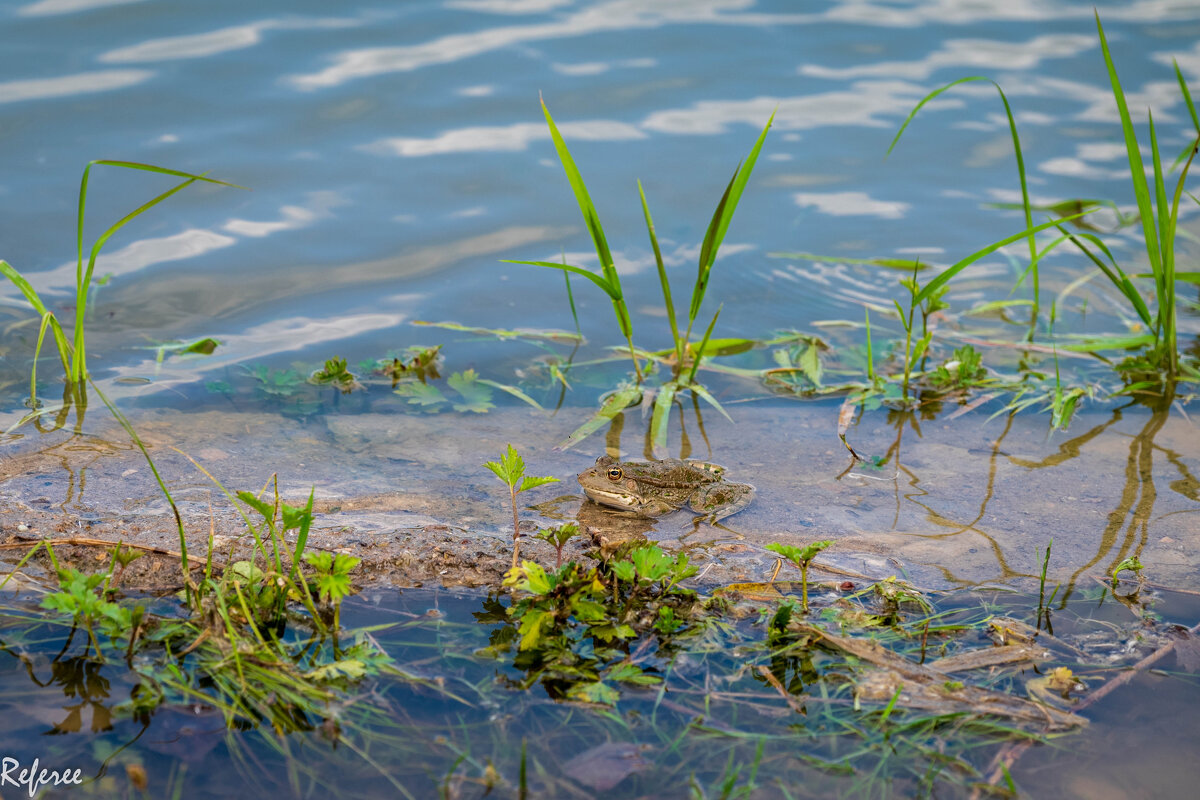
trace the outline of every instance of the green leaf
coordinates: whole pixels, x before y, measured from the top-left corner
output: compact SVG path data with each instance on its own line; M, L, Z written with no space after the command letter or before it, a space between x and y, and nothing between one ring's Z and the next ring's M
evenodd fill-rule
M769 252L766 256L777 258L803 259L824 263L876 266L900 270L910 273L916 270L923 270L929 268L930 263L917 260L884 257L862 258L852 258L833 256L825 256L801 252Z
M655 399L650 429L652 445L656 454L666 452L669 417L679 385L676 381L669 381L660 388Z
M518 631L520 638L518 649L522 651L531 649L537 646L542 638L544 631L553 625L553 614L543 610L531 609L523 613Z
M615 705L621 697L616 690L600 681L587 683L577 684L568 691L568 696L582 701L605 705Z
M582 441L606 423L610 422L626 408L639 403L642 397L642 391L640 387L627 384L620 387L605 399L600 409L587 421L556 446L557 450L566 450Z
M1006 245L1044 230L1058 225L1060 221L1069 221L1093 212L1089 210L1062 220L1054 220L1022 231L999 240L957 262L932 279L921 290L913 299L914 304L918 304L935 293L956 275L968 266Z
M517 491L522 492L543 485L556 482L560 482L558 478L548 476L544 477L526 476L523 481L520 487Z
M462 397L462 402L453 403L453 408L458 411L463 412L485 413L495 407L491 402L492 390L477 379L477 375L473 369L468 369L461 373L454 373L447 380L448 385Z
M249 491L237 491L236 496L245 503L257 511L267 520L272 520L275 516L275 508L273 504L265 502Z
M728 228L773 121L776 112L774 110L751 150L734 175L719 202L705 235L700 254L697 280L695 284L689 309L689 320L695 320L705 295L711 270Z
M206 355L211 355L222 342L211 337L206 337L184 345L180 348L179 352L184 353Z
M434 406L448 401L443 393L435 386L417 381L406 381L397 385L393 391L397 395L405 398L409 404L425 407Z
M567 273L575 273L587 278L605 292L614 302L622 300L621 288L612 284L602 276L584 268L557 262L536 261L530 260L501 259L501 263L508 263L538 266L561 270Z
M489 379L478 378L476 382L499 389L517 398L539 410L543 410L541 405L519 389L515 387L497 382Z

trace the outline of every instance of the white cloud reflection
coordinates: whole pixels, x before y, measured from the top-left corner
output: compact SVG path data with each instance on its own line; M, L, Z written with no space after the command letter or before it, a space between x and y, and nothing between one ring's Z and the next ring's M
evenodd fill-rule
M381 139L361 147L364 151L380 155L417 156L462 152L505 151L520 151L526 149L530 141L550 138L545 123L519 123L507 126L483 126L454 129L432 138L416 138L398 137ZM594 120L559 124L559 129L566 138L578 140L605 141L619 141L645 138L645 134L634 126L610 120Z
M307 193L308 201L304 206L286 205L280 208L280 219L272 221L259 221L235 218L228 221L221 226L225 232L255 238L264 237L277 232L302 228L319 220L332 216L331 210L348 202L336 192L320 191Z
M246 48L261 43L263 31L277 29L342 28L362 24L358 21L343 19L314 19L291 18L287 19L272 19L200 33L152 39L133 45L109 51L99 56L98 60L105 63L141 63L204 57Z
M864 192L849 191L828 193L797 193L792 196L797 206L816 208L819 212L834 216L871 216L887 219L902 219L910 207L907 203L892 201L883 201L874 199Z
M143 0L41 0L17 9L17 16L45 16L65 14L105 7L141 2Z
M1096 38L1089 35L1064 35L1041 35L1025 42L1009 42L981 39L952 39L944 42L942 48L914 61L889 61L844 68L833 68L810 64L802 65L798 70L801 75L825 78L842 79L866 77L882 77L898 79L924 80L938 70L950 67L969 67L983 69L1011 69L1024 70L1035 69L1045 58L1069 58L1097 46Z
M189 258L236 244L236 239L205 229L189 229L169 236L141 239L114 251L102 253L97 259L94 274L98 278L108 274L123 276L138 272L155 265ZM39 291L52 293L75 290L77 263L72 261L53 269L27 276Z
M26 100L62 97L121 89L144 82L153 76L155 72L143 70L101 70L51 78L40 78L0 82L0 103L18 102Z

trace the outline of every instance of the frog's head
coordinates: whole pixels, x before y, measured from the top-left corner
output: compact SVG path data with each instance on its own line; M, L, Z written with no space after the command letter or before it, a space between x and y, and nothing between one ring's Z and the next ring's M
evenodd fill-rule
M596 464L580 473L577 479L587 496L595 502L603 505L626 509L637 509L644 500L639 490L638 482L628 475L624 466L612 457L606 455L598 458Z

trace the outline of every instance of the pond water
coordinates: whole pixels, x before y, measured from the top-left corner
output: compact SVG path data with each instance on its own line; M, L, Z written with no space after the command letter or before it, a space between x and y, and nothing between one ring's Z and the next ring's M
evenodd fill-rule
M1139 332L1129 303L1093 267L1063 247L1041 263L1042 322L1025 346L1029 305L969 316L985 301L1029 300L1029 283L1013 288L1029 259L1023 240L981 260L950 283L949 308L932 319L934 365L971 343L995 376L1032 370L1092 390L1067 431L1052 431L1042 403L1013 415L1009 395L953 397L913 412L865 409L850 425L848 441L880 467L853 466L837 435L840 399L803 400L761 372L780 363L796 364L808 342L794 332L822 337L828 384L865 380L864 307L871 313L872 361L894 371L904 273L854 259L919 259L937 270L1026 227L1020 210L988 206L1021 201L1011 138L999 95L989 83L952 88L923 109L885 160L894 133L929 90L968 74L995 78L1012 104L1035 204L1075 198L1113 199L1123 213L1135 212L1119 122L1089 4L1071 3L448 0L440 3L207 2L187 6L144 0L33 0L4 9L0 121L9 158L0 183L3 253L65 322L75 316L74 241L79 172L91 158L143 161L230 181L250 191L198 183L134 220L105 245L87 309L89 368L149 443L187 518L207 532L209 484L171 446L199 459L232 489L260 488L274 471L286 498L313 490L323 504L314 546L339 547L351 529L359 542L389 540L397 529L448 526L474 552L507 553L504 490L481 465L511 442L536 474L564 482L527 496L539 521L576 516L580 497L573 476L603 453L711 458L757 488L755 501L721 528L669 515L644 533L711 568L709 581L765 581L776 564L770 542L836 541L826 563L876 580L895 573L929 589L1033 592L1049 545L1048 579L1062 585L1062 611L1096 601L1095 579L1137 555L1152 582L1200 590L1199 448L1187 383L1175 395L1104 399L1123 384L1109 363L1061 348L1081 337ZM774 110L774 122L721 250L694 337L721 305L714 337L758 340L699 373L730 418L685 398L657 449L637 409L564 452L555 449L630 370L610 349L624 343L604 294L581 277L570 282L582 345L561 274L501 258L598 264L545 123L539 93L553 114L598 206L641 348L671 347L636 180L652 212L677 307L685 308L706 226L730 176ZM169 511L140 455L95 399L86 417L69 408L56 432L18 424L25 414L38 321L14 286L0 285L0 416L9 430L1 473L7 533L37 525L22 510L61 516L67 526L160 520L170 543ZM477 779L489 754L511 785L523 738L537 764L563 763L565 742L534 743L568 728L578 745L651 740L614 733L647 709L620 706L623 722L507 689L474 699L461 731L485 730L485 743L456 733L453 714L435 703L412 712L454 745L411 756L427 797L461 755ZM1149 105L1168 162L1195 136L1171 60L1194 87L1200 81L1200 8L1168 0L1102 3L1098 7L1131 109L1139 121ZM1086 734L1071 734L1021 760L1022 784L1100 797L1090 766L1151 735L1159 677L1141 675L1136 699L1098 706ZM162 177L99 166L92 172L85 241L172 183ZM370 602L391 612L419 612L436 603L462 632L483 600L475 595L381 592ZM700 782L710 792L736 749L739 765L752 763L758 736L783 737L786 720L698 751ZM441 346L439 375L395 393L375 369L409 348ZM1093 216L1106 243L1131 274L1148 270L1138 227L1105 209ZM687 792L688 768L661 758L620 786L623 796ZM305 380L329 358L344 357L366 390L313 386ZM202 765L158 749L156 768L202 796L228 784L184 781ZM1194 288L1182 284L1178 326L1181 352L1200 353ZM38 393L52 402L38 426L52 429L60 389L58 358L43 351ZM1198 229L1194 204L1181 206L1180 270L1188 270ZM97 739L69 736L97 764L133 727ZM1195 779L1186 766L1154 768L1162 797ZM254 749L220 761L242 781L247 765L269 756ZM1174 706L1194 707L1194 680L1172 680ZM1195 609L1176 594L1168 618L1194 625ZM351 754L321 749L320 781ZM687 709L655 734L664 743L684 730ZM210 336L220 343L210 354L171 349ZM4 691L22 694L24 669L11 665ZM1052 776L1064 752L1077 757L1069 779ZM480 662L464 668L478 686L494 669ZM13 725L0 750L33 730ZM534 410L506 389L517 389L546 410ZM857 783L831 783L829 791L859 791ZM524 336L496 336L494 329L528 329Z

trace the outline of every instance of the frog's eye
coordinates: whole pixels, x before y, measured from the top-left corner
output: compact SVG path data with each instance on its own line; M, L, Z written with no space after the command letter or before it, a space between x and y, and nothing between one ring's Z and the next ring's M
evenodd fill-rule
M616 482L622 479L623 475L623 470L618 466L612 466L607 471L607 476L610 481Z

